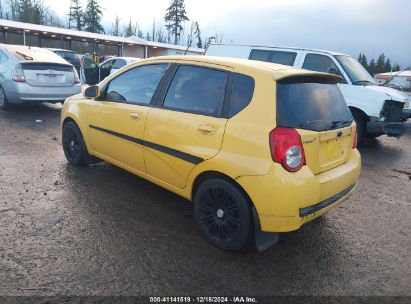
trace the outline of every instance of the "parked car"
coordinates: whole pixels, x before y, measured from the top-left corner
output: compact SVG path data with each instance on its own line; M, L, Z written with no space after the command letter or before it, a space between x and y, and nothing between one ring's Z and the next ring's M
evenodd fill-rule
M407 94L388 87L378 86L373 78L357 60L348 55L335 52L300 48L255 46L223 44L211 44L204 54L211 56L225 56L271 62L316 71L336 74L342 77L339 87L352 113L357 124L359 141L366 137L377 137L384 134L399 137L411 126L403 121L407 118L405 112L409 111L411 99Z
M75 52L69 50L59 49L47 48L52 51L64 59L75 67L77 72L80 73L81 61L80 59Z
M6 109L10 103L41 102L63 102L68 97L77 94L81 91L80 84L80 80L74 67L59 56L48 50L36 47L0 44L0 109Z
M254 240L259 250L263 250L278 240L278 233L295 230L344 201L353 190L360 173L360 155L356 147L356 128L351 114L336 83L341 79L334 75L301 70L268 63L237 59L190 56L170 56L146 59L128 66L108 77L97 86L88 87L83 94L68 98L62 109L62 142L65 155L70 164L78 166L92 162L94 158L102 159L131 172L194 202L195 217L200 230L209 241L222 249L235 250L244 247L250 239Z
M84 57L82 66L81 71L81 76L82 82L88 84L92 85L97 83L103 80L108 76L114 73L128 64L141 60L140 58L132 57L112 57L107 59L98 65L91 57Z

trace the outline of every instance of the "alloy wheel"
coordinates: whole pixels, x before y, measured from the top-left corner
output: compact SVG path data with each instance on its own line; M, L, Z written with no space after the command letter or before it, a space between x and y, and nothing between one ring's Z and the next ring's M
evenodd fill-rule
M63 139L62 137L63 144L63 148L67 157L69 161L73 161L74 163L80 156L81 158L81 147L80 140L77 135L72 128L67 128L63 134Z
M198 207L199 217L198 219L205 229L207 234L210 239L218 243L223 243L228 242L236 237L240 230L240 212L239 207L235 200L228 192L221 188L216 186L212 186L200 194Z

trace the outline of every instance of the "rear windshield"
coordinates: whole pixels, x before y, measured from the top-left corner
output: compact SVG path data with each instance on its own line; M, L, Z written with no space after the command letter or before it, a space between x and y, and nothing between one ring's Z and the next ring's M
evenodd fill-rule
M42 49L36 48L20 48L16 49L9 49L10 54L14 56L15 58L19 60L30 61L34 61L51 62L67 64L67 62L62 58L56 54L54 52Z
M277 83L277 124L282 127L297 128L315 131L323 131L337 129L351 125L353 119L350 111L337 85L335 84L311 82L307 80L303 82L290 81L281 83Z

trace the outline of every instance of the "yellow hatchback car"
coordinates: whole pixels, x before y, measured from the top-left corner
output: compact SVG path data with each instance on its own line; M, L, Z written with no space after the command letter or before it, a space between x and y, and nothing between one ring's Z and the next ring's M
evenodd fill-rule
M98 85L87 88L84 94L71 97L64 103L61 120L63 149L67 160L74 165L84 165L100 159L120 167L194 202L194 215L200 230L209 241L222 249L237 250L254 241L259 251L264 250L278 240L278 233L296 230L309 221L325 213L345 200L353 190L360 173L361 160L356 145L356 128L351 114L336 84L341 78L330 74L313 72L270 63L238 59L201 56L168 56L147 59L131 65L112 75Z

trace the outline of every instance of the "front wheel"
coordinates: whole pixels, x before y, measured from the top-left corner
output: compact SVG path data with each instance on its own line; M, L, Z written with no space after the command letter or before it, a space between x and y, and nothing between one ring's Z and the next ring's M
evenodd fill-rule
M357 140L358 144L363 144L364 142L365 137L366 133L366 122L359 113L355 112L352 113L354 119L356 123L357 131Z
M76 166L82 166L86 164L86 160L89 156L81 133L79 128L74 122L70 121L65 123L63 127L62 134L62 141L64 153L69 163Z
M249 241L252 229L251 212L247 197L234 185L230 182L223 179L210 179L201 184L195 195L194 204L195 219L201 231L208 241L220 248L226 250L238 250L245 246Z

